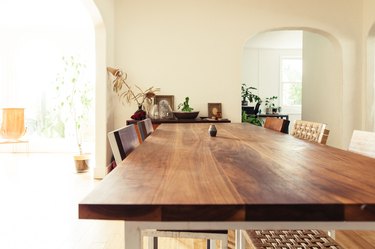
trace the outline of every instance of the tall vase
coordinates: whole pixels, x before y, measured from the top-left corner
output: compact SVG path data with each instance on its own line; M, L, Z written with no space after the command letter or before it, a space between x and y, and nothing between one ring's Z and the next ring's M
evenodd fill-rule
M2 122L1 127L0 134L3 138L13 140L17 140L22 137L25 133L26 129L24 125L24 108L3 108Z

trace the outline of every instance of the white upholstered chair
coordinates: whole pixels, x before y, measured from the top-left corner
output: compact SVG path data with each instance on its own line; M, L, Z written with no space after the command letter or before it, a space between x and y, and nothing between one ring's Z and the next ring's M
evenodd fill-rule
M296 120L294 123L290 134L295 137L305 140L311 141L323 144L326 144L328 138L329 132L329 130L325 128L327 125L323 123L313 122L301 120Z
M363 131L358 130L354 130L352 136L350 144L348 150L356 153L364 155L370 157L375 158L375 132Z

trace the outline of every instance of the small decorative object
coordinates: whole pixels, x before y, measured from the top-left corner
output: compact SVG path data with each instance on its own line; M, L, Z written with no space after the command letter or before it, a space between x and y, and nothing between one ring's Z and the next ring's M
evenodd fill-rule
M217 130L215 125L210 125L209 129L208 130L209 133L211 137L215 137L217 133Z
M217 120L221 118L222 109L221 107L221 103L208 103L208 117L211 118L215 119Z
M159 91L159 88L150 87L145 90L143 90L136 85L135 87L139 90L136 93L126 81L127 77L127 74L122 72L120 69L116 69L111 67L107 67L107 71L111 73L115 78L113 81L113 91L118 94L121 99L125 99L129 104L132 99L137 103L138 109L133 115L132 117L144 119L146 118L146 114L143 109L144 105L148 106L144 108L147 108L152 104L152 98L155 97L155 92ZM123 90L123 86L126 88Z
M175 111L173 112L174 116L178 119L194 119L198 116L199 112L200 111L193 112L193 108L190 107L189 102L189 97L185 97L185 101L184 102L179 104L178 107L179 110L181 107L181 111Z

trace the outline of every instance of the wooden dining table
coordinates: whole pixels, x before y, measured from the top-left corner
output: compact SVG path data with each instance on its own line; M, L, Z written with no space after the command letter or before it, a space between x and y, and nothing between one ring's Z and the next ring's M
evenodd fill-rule
M209 124L162 124L90 193L79 204L79 218L86 219L125 220L125 249L141 248L141 231L146 228L157 229L233 229L239 231L243 229L314 228L329 229L358 229L375 230L375 159L332 147L298 139L290 135L255 126L247 123L216 123L217 133L216 137L211 137L208 132ZM241 248L241 236L238 232L237 247Z

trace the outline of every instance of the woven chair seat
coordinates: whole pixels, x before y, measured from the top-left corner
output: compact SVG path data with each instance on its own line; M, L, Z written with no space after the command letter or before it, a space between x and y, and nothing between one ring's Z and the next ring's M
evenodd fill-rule
M335 240L330 237L324 232L320 230L246 230L251 248L258 249L319 249L323 248L328 249L343 249Z

